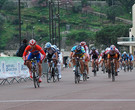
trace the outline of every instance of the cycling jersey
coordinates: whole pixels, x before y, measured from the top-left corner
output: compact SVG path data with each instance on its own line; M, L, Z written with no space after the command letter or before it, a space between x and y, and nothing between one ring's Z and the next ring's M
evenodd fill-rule
M123 61L128 60L129 57L128 54L122 54L122 60L125 60Z
M97 50L93 51L91 50L89 54L89 56L90 54L93 60L94 58L97 59L99 55L99 52Z
M50 47L49 51L46 47L44 50L46 54L47 53L51 55L52 55L56 52L58 51L53 47Z
M30 60L32 58L36 57L36 58L41 60L42 61L45 57L46 55L42 48L38 45L34 45L36 46L33 48L29 45L25 48L25 50L23 54L23 60L27 60L25 59ZM28 56L26 59L26 55L28 55ZM39 60L36 61L39 62ZM30 52L29 54L27 53ZM41 56L42 53L42 58Z
M134 59L133 55L130 55L129 58L129 60L133 61Z
M51 60L51 58L55 58L56 57L55 54L57 51L54 47L50 47L49 51L46 47L45 50L44 50L46 54L47 52L47 58L49 63Z
M72 47L71 52L72 52L76 53L74 54L80 57L83 57L84 53L86 53L83 47L81 45L81 50L76 52L75 51L77 46L73 46L75 47Z
M106 53L107 54L107 58L113 57L114 58L118 58L119 60L120 53L118 49L116 47L115 50L113 50L109 49Z

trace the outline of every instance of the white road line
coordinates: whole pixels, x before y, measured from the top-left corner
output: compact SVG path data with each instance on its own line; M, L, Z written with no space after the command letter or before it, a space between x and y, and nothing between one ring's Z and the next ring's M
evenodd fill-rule
M0 103L10 103L25 102L135 102L135 99L48 99L46 100L0 100Z

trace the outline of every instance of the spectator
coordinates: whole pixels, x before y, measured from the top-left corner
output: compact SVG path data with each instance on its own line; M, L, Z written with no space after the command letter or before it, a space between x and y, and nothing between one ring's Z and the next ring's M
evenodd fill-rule
M25 39L24 38L23 43L17 51L16 54L16 56L21 57L23 56L23 53L25 49L27 46L27 40Z

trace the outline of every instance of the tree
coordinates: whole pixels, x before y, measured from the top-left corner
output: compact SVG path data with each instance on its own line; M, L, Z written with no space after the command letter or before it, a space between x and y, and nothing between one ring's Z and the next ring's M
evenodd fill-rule
M4 3L8 1L6 0L0 0L0 11L1 9L2 8Z
M1 33L3 29L4 19L2 15L0 15L0 33Z
M73 31L67 35L67 36L66 44L68 45L72 45L76 43L77 42L86 41L89 45L90 42L88 41L95 39L92 37L94 37L93 33L88 31ZM71 41L71 39L72 39L72 40Z
M11 11L15 10L17 8L14 2L10 1L5 1L2 7L2 9L8 11L8 12Z
M112 5L114 6L110 6L107 10L106 12L107 18L111 21L113 22L111 23L115 23L115 17L123 13L121 10L123 9L119 6L115 5Z
M118 0L121 4L125 10L125 11L129 13L130 12L132 11L132 7L135 3L135 0Z
M111 25L113 26L109 26L103 27L103 29L102 30L96 33L96 38L95 38L97 46L98 45L103 44L103 45L108 46L113 45L111 44L117 45L117 38L120 37L128 37L129 35L129 28L132 26L128 25Z

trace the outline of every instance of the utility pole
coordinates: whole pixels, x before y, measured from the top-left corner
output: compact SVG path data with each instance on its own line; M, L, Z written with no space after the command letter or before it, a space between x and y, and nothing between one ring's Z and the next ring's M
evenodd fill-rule
M58 33L59 45L59 49L61 52L61 44L60 31L60 15L59 8L60 10L59 5L59 0L58 1L58 16L57 14L58 18Z
M21 45L21 15L20 4L20 0L18 0L18 11L19 23L19 33L20 43L20 47Z
M49 33L50 43L52 43L52 39L51 28L51 1L49 0Z

